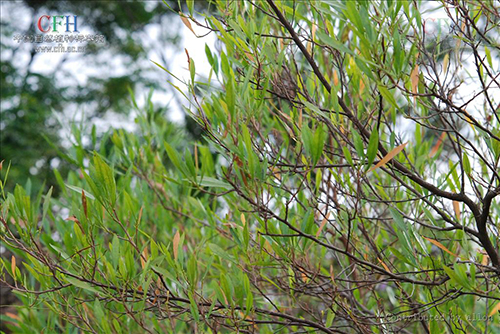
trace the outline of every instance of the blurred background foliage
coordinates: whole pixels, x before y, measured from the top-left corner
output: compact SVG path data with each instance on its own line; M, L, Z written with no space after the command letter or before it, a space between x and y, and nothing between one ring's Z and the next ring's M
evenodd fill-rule
M98 125L92 132L99 137L106 133L110 123L120 119L127 126L130 107L129 89L139 94L156 88L169 89L162 76L154 75L156 68L149 60L153 56L168 67L174 55L178 54L181 22L172 18L184 5L184 1L166 1L171 10L161 1L16 1L2 3L1 42L1 87L0 160L4 160L4 166L11 164L6 190L12 190L16 183L25 184L30 179L30 187L35 193L44 186L45 190L56 183L53 168L57 168L64 176L72 166L58 155L58 151L69 144L63 139L69 135L70 123ZM54 15L78 15L78 28L81 33L104 35L106 44L89 44L85 53L48 54L35 51L36 43L19 43L14 41L14 35L30 35L41 34L36 28L37 19L43 14ZM155 103L156 110L164 118L169 111L168 100L163 103ZM197 1L196 6L202 8L207 4L203 1Z

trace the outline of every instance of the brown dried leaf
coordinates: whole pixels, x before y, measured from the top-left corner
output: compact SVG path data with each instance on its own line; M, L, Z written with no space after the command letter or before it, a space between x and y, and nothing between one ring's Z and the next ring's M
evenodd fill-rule
M141 264L141 266L144 270L147 261L148 259L148 251L147 247L145 247L142 253L142 256L140 258Z
M403 150L408 143L408 142L405 143L400 145L395 148L391 151L385 156L373 167L368 171L372 171L380 167L384 166L398 154Z
M337 71L334 70L333 73L333 82L336 87L339 83L339 79L338 76Z
M383 262L382 261L380 258L377 258L380 263L384 268L387 272L391 272L388 266Z
M84 212L86 218L88 218L87 202L86 197L86 196L83 190L82 191L82 204Z
M439 242L433 239L428 238L424 236L422 237L427 240L439 248L453 256L458 258L458 255L454 253L449 250L443 245Z
M12 256L11 259L11 269L13 276L14 280L16 276L16 260L15 256Z
M83 228L83 227L80 222L76 217L76 216L73 215L73 216L67 218L66 221L71 221L75 222L80 229L83 234L85 234L85 232Z
M489 260L489 256L485 253L482 253L483 255L482 259L481 264L484 266L488 265Z
M324 218L317 232L316 233L315 237L318 238L322 230L328 221L329 215L330 217L330 212L328 212L326 216Z
M443 132L429 154L430 157L433 157L437 152L447 133Z
M5 315L11 318L16 320L20 320L20 317L18 315L11 312L6 312ZM18 326L17 322L15 325Z
M198 37L193 29L191 24L188 18L184 16L185 15L181 12L179 12L181 19L185 26L192 31L195 36Z
M178 249L180 238L180 234L178 230L174 236L173 241L173 246L174 260L177 260L178 256Z
M311 30L312 37L312 41L307 43L307 50L309 54L311 54L314 41L317 28L317 27L314 23L312 26L312 32Z
M489 312L489 317L491 317L496 314L494 313L500 312L500 302L498 302L492 309L490 313Z

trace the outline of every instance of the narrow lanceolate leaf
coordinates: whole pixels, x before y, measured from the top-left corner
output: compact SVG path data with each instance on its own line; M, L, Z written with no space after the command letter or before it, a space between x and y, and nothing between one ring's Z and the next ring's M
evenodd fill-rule
M423 238L427 240L439 248L455 257L458 257L458 255L454 253L449 250L443 245L439 242L433 239L429 238L428 238L424 236Z
M13 276L14 280L16 276L15 270L16 272L16 260L15 256L12 256L11 259L11 269Z
M197 36L194 30L193 29L191 24L188 18L186 18L182 12L179 12L181 19L184 24L188 29L192 31L195 36Z
M443 65L443 73L446 73L448 71L449 59L449 54L447 54L444 56Z
M82 188L81 197L82 195L82 204L84 212L86 218L88 218L87 199L86 201L86 198L85 193Z
M178 256L178 248L180 239L180 235L179 231L177 231L173 239L173 246L174 260L177 260Z
M429 154L430 157L432 157L436 154L446 135L446 134L447 133L443 132L434 146Z
M141 266L144 270L147 261L148 261L149 256L148 255L148 250L146 246L143 251L140 258Z
M84 289L92 292L96 293L100 292L98 290L88 283L72 277L67 276L66 279L69 283L78 288Z
M411 85L412 91L413 93L417 93L417 89L419 80L419 67L417 63L410 74Z
M398 154L403 150L408 143L408 142L398 146L391 151L385 156L373 167L368 171L372 171L380 167L384 166Z
M377 156L379 139L378 130L374 129L370 136L369 141L367 152L367 156L368 160L367 166L370 166L373 162L376 156Z
M417 63L410 74L411 88L412 93L416 94L417 92L418 94L418 89L417 91L419 80L419 67ZM416 100L416 96L414 96L414 103Z
M377 258L379 262L387 272L391 272L388 266L379 258Z
M489 314L489 317L491 317L497 313L498 312L500 312L500 302L498 302L495 306L495 308L494 306Z
M330 214L330 212L328 212L326 216L324 218L317 232L316 233L315 237L318 238L322 230L328 221L328 218Z
M453 206L455 214L457 219L460 220L461 214L459 203L457 201L453 201Z

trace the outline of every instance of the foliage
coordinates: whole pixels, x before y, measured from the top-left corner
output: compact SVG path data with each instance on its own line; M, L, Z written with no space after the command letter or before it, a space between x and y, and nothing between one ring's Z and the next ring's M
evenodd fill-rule
M64 132L69 123L80 120L75 115L86 115L82 118L86 124L111 112L123 115L128 109L128 89L147 90L152 87L159 87L159 80L145 74L154 70L146 57L153 46L166 51L168 45L173 49L179 38L177 32L162 34L162 45L153 45L145 29L155 24L160 29L167 24L172 13L166 10L163 3L128 2L124 4L114 1L24 1L20 2L2 2L2 12L7 13L2 20L2 58L1 63L2 77L0 83L2 100L0 141L1 145L1 160L11 164L11 177L21 183L31 177L34 191L38 191L46 182L45 190L56 183L52 170L55 165L63 175L70 166L67 161L58 157L58 151L65 147L64 140L69 131ZM40 15L62 14L78 15L78 26L82 34L104 35L105 44L86 43L87 49L85 53L48 54L36 51L38 43L19 43L15 41L15 35L42 35L35 27ZM30 21L26 28L21 18ZM91 70L81 64L92 64ZM177 6L177 1L171 1L171 6ZM164 51L159 54L166 59ZM102 132L97 128L97 136Z
M183 14L185 24L203 26L217 34L225 48L221 52L205 49L212 68L209 83L198 83L194 61L187 55L191 78L185 84L186 108L204 131L204 141L193 141L157 116L152 107L138 112L139 133L115 131L110 136L114 146L84 153L89 164L80 163L80 174L71 173L65 182L59 177L60 198L41 193L32 198L21 186L6 194L2 205L3 241L24 260L2 263L3 275L16 278L13 287L24 303L12 328L16 333L81 331L96 333L148 332L233 332L418 333L497 332L500 328L499 258L500 122L498 111L498 29L499 11L491 2L441 2L441 9L452 23L449 35L429 37L425 3L400 1L292 2L217 2L218 12L199 21L188 1L189 12ZM462 89L462 85L478 84L474 94ZM440 49L442 39L454 47ZM67 220L56 208L68 209ZM21 265L31 273L22 275Z

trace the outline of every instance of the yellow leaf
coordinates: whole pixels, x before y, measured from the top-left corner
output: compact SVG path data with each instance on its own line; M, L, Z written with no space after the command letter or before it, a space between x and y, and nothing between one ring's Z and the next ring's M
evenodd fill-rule
M493 308L489 314L489 317L493 316L495 313L500 312L500 302L498 302L494 308L493 306Z
M273 251L271 244L267 241L269 240L265 240L264 242L264 246L269 253L272 253Z
M141 206L138 217L137 222L137 224L138 226L142 218L143 208L143 206Z
M173 246L174 260L177 260L178 256L178 247L180 239L180 235L179 231L177 231L173 239Z
M156 284L159 289L160 289L164 286L163 285L162 281L160 277L158 277L157 280Z
M474 123L469 116L470 116L468 112L465 110L463 110L465 114L464 116L465 120L469 123L474 132L476 132L475 130Z
M315 35L317 28L318 27L314 24L313 24L311 33L312 37L312 41L307 43L307 50L309 54L311 53L313 44L314 43Z
M16 275L15 270L16 272L16 259L13 255L11 258L11 270L13 274L13 278L15 279Z
M333 81L335 86L337 86L339 84L339 80L338 76L337 71L334 70L333 73Z
M457 201L453 201L453 206L455 214L457 219L460 220L461 213L460 209L459 204Z
M387 265L383 262L382 262L380 258L378 258L378 260L380 263L384 268L387 272L391 272Z
M489 258L487 254L483 254L483 255L482 259L481 264L485 266L488 265L489 259Z
M444 56L443 63L443 71L445 74L448 70L449 60L449 54L447 54Z
M241 213L241 220L244 227L246 225L246 221L245 217L243 213Z
M316 233L316 238L318 238L322 230L328 221L328 217L330 216L330 212L328 212L326 216L324 218L317 232Z
M403 150L408 143L409 142L407 142L403 144L398 146L391 151L384 157L373 167L368 171L372 171L380 167L384 166L398 154Z
M430 242L439 248L455 257L457 257L459 256L449 250L443 245L439 242L433 239L428 238L424 236L424 239L428 240Z
M279 180L281 180L281 176L280 169L275 167L273 169L273 173L275 177Z
M142 256L140 257L141 265L141 266L144 270L147 261L148 259L148 251L147 247L143 249Z
M411 86L412 93L416 94L418 92L417 87L418 89L419 77L419 67L417 63L410 74L410 78Z
M192 27L190 22L188 18L184 16L185 15L181 12L179 12L181 19L185 26L192 31L195 36L198 37Z

